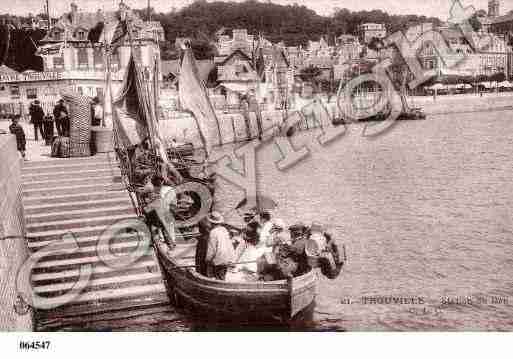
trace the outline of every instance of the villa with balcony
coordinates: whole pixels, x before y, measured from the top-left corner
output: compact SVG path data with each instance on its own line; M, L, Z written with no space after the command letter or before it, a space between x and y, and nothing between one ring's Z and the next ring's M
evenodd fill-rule
M136 62L146 68L153 68L156 59L160 68L160 57L159 42L164 35L160 23L143 21L121 3L119 11L103 12L83 12L72 2L70 11L61 16L42 40L37 54L43 58L44 72L32 72L20 74L11 73L0 77L0 104L9 104L23 114L27 112L29 104L36 98L42 102L45 111L49 111L59 98L61 90L73 90L89 97L103 97L105 92L106 66L104 30L117 21L120 11L126 11L131 23L131 47L126 38L113 52L111 57L110 70L114 94L121 85L126 67L133 49Z

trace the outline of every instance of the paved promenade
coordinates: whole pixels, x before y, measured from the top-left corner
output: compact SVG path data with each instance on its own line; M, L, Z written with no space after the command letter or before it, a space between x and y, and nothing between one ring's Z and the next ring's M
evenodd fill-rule
M24 129L27 141L26 148L27 149L26 154L29 161L43 161L53 159L50 157L51 151L50 146L45 146L44 140L39 139L38 143L35 141L34 134L34 130L32 125L26 122L20 122ZM9 120L5 120L1 119L0 122L0 130L3 130L9 132L8 128L11 122ZM54 157L53 160L57 160Z
M474 94L448 95L443 95L437 96L436 100L431 96L412 96L408 98L409 104L414 107L421 107L427 115L433 115L457 113L472 112L483 112L495 110L509 109L513 110L513 92L506 92L504 93L486 93L481 96ZM43 161L51 159L50 154L51 150L49 146L45 146L42 140L36 142L34 139L34 133L33 126L26 122L22 122L25 132L27 140L27 157L29 161ZM0 130L4 130L8 132L9 120L0 120ZM164 132L169 132L170 128L166 128L171 124L166 121L162 124ZM184 130L173 129L181 134ZM179 125L175 122L174 125Z
M436 100L431 96L413 96L408 98L409 104L414 107L422 107L427 115L459 113L464 112L481 112L485 111L505 109L509 107L513 108L513 92L506 92L504 93L486 93L481 96L476 94L446 95L437 96Z

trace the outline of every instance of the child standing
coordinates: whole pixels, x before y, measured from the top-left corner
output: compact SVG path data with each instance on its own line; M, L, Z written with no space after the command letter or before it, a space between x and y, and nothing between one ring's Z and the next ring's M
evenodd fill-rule
M15 135L17 144L17 148L18 150L21 154L24 160L26 160L26 139L24 131L22 127L19 123L20 115L14 115L12 118L12 123L9 127L11 134Z

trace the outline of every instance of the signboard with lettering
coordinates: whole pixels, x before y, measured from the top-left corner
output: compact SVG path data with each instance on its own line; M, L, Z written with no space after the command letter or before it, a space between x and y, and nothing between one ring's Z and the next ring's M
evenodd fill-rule
M23 74L7 75L0 75L0 83L26 82L37 81L46 81L61 80L61 72L34 72L32 73Z

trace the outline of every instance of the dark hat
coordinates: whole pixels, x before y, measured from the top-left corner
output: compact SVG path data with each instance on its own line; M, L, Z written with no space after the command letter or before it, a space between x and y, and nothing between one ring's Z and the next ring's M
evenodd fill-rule
M297 223L289 227L289 231L294 232L299 231L303 232L306 231L307 227L304 223L300 222Z
M34 102L34 104L40 104L40 101L36 99Z

